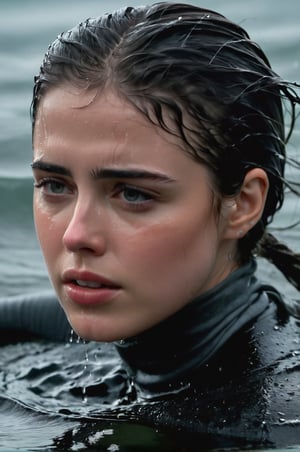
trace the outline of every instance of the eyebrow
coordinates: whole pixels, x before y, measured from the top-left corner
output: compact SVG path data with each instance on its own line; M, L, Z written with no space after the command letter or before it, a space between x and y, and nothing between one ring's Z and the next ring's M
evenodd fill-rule
M127 169L105 168L97 168L91 171L92 177L96 179L107 179L111 178L128 179L145 179L163 182L174 182L175 180L164 174L158 172L152 171L143 170L135 169Z
M175 182L175 180L164 174L155 171L151 171L135 169L127 169L105 168L96 168L92 170L91 169L90 173L93 179L141 179L152 180L162 182ZM67 168L63 166L40 160L36 160L30 165L33 170L37 169L51 173L55 173L72 177L71 171Z
M37 169L51 173L54 173L68 176L72 176L72 174L70 170L63 166L47 162L40 160L35 160L31 165L32 170Z

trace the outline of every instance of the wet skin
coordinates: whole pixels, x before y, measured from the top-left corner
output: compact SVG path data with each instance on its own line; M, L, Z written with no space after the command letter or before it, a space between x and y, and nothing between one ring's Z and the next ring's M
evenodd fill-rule
M37 233L53 285L72 326L79 335L89 340L110 341L132 336L156 324L180 309L196 296L214 286L228 275L234 266L234 262L229 262L228 257L233 251L235 244L228 226L231 207L227 199L221 206L221 214L217 218L211 176L207 169L194 161L180 148L178 140L152 124L130 104L110 91L97 96L92 92L60 87L49 91L41 103L35 128L33 169L35 181L34 212Z

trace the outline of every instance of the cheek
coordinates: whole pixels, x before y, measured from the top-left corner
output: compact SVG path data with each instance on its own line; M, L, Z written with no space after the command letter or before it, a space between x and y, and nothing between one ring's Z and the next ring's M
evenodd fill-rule
M185 221L173 221L169 223L160 224L136 231L134 235L126 238L126 249L123 248L131 265L138 265L137 271L141 273L146 271L150 274L157 274L166 277L167 273L189 268L189 263L194 264L207 256L213 245L212 241L215 229L215 225L209 222L205 225L200 221L193 222Z
M34 217L35 227L38 239L43 253L46 260L56 252L57 245L61 243L60 237L63 233L63 226L60 227L58 223L51 217L51 215L36 202L34 202Z
M189 223L170 226L164 225L140 232L125 243L123 267L127 269L126 273L131 284L131 288L136 297L154 310L156 305L160 313L164 311L167 315L179 309L196 296L202 292L214 266L217 250L216 230L214 225L203 226Z

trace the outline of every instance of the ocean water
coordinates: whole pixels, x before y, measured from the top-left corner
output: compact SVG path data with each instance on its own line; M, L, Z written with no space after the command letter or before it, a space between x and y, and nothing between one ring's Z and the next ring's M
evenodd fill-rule
M33 76L37 72L47 46L57 34L84 19L126 5L125 1L117 0L52 0L48 2L33 0L1 0L0 5L0 251L0 284L2 297L14 295L52 291L35 235L31 209L32 181L30 168L31 154L31 129L29 115ZM199 1L193 0L194 4L217 10L245 27L254 40L258 41L266 52L275 70L286 79L300 82L300 0L288 0L280 2L272 0L207 0ZM26 415L27 405L26 390L29 377L18 381L14 387L7 385L11 390L0 394L7 399L0 406L0 450L39 450L47 444L40 439L59 435L62 420L55 418L37 418L34 434ZM274 220L274 232L294 249L300 251L299 226L290 230L285 227L300 220L300 202L288 194L285 207ZM10 350L4 349L5 356L0 356L0 364L11 365L11 379L19 372L27 373L35 356L31 353L32 361L24 360L25 347L11 346ZM118 425L106 423L103 427L103 450L116 450L121 440L126 443L124 429ZM276 281L289 297L298 296L274 268L262 261L259 266L262 279ZM140 430L134 424L127 426L127 434L130 429L138 436L143 435L153 447L159 450L158 443L162 449L163 440L150 431ZM288 151L291 156L300 160L300 118ZM43 404L36 396L33 409L43 412ZM84 369L85 351L84 347L81 352L82 360L81 364ZM144 2L134 0L127 3L134 6ZM42 382L35 382L39 389L43 391ZM70 421L70 427L76 428L76 421ZM86 450L77 445L73 450ZM290 176L296 178L295 174L289 169ZM47 355L50 363L51 350ZM166 451L172 446L164 445ZM42 355L36 352L37 360ZM14 358L7 360L8 354ZM63 380L62 387L67 383Z

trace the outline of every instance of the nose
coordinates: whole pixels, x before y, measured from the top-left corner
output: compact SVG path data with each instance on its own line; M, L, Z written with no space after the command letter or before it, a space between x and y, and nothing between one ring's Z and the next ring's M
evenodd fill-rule
M77 253L80 252L88 252L97 255L105 254L106 246L104 219L105 215L96 207L96 203L91 200L81 199L83 200L78 200L73 210L63 236L63 244L69 251Z

